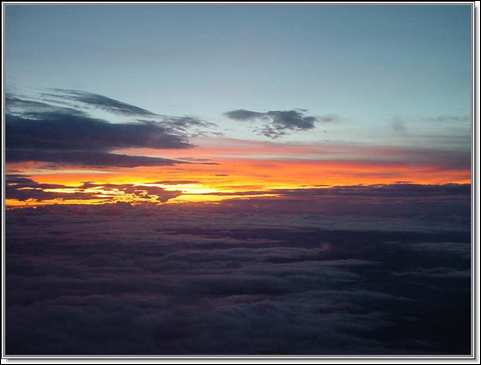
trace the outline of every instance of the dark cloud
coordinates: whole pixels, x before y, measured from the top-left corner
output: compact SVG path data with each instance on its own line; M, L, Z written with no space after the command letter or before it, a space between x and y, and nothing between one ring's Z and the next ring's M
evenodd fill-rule
M260 119L266 119L267 117L266 113L251 111L243 109L240 109L231 111L225 113L225 115L232 119L242 121Z
M53 93L43 93L39 99L7 94L6 101L6 137L7 157L9 162L35 161L96 166L121 166L125 167L163 165L175 163L175 161L159 158L120 155L112 153L113 149L132 148L143 148L166 149L190 148L189 137L202 134L207 129L216 128L215 124L190 116L177 117L160 115L101 95L75 90L65 90L55 89ZM129 119L115 122L90 116L91 108L99 108L114 114L121 114Z
M190 116L185 116L181 117L168 117L162 120L173 128L181 130L186 131L193 127L197 127L210 128L216 127L216 124L202 120L198 118Z
M57 165L76 165L90 167L126 167L149 166L161 166L172 165L180 163L189 163L186 162L161 158L141 156L135 156L104 152L100 151L68 151L13 149L6 149L6 158L8 162L18 162L33 161L53 163Z
M138 147L161 148L186 148L190 146L185 137L173 133L160 124L152 122L124 123L110 123L103 120L83 116L59 114L60 113L42 113L38 115L38 119L30 119L10 115L6 115L6 147L18 149L22 148L44 150L108 150L116 148Z
M83 105L78 105L79 102L88 107L100 109L110 113L122 115L127 117L144 118L137 120L147 124L162 124L164 128L179 132L195 135L202 134L205 129L211 129L216 127L216 124L202 120L192 116L168 116L155 113L148 110L101 95L78 90L53 89L54 93L43 93L42 97L57 103L66 100L68 105L68 101L77 102L75 105L78 108L83 108ZM145 120L146 116L151 119Z
M53 199L68 200L90 200L94 199L106 204L110 204L116 201L116 198L121 198L128 195L135 200L135 203L145 202L157 204L158 203L163 203L180 195L181 191L168 191L160 187L143 185L129 184L98 184L87 182L75 187L58 184L49 184L39 183L29 178L16 175L6 175L6 188L5 195L7 199L14 199L22 201L31 200L37 202Z
M86 113L81 110L64 106L53 105L45 102L17 96L12 94L7 94L5 98L5 102L7 114L17 115L30 118L34 118L44 113L53 113L67 115L86 116Z
M156 114L148 110L123 102L101 95L84 91L67 89L53 89L53 93L44 93L43 96L55 98L65 99L76 102L80 102L92 107L101 109L113 113L130 116L155 116Z
M93 118L69 108L58 108L43 103L26 101L11 96L11 109L17 104L21 105L21 109L6 115L6 156L8 162L38 161L69 165L133 167L140 166L171 165L177 161L160 158L116 154L109 151L116 149L134 147L142 147L162 149L171 148L187 148L191 147L186 135L173 130L170 126L151 121L146 121L131 123L110 123L101 119Z
M261 134L271 138L277 138L285 134L290 131L301 131L313 129L316 123L337 121L337 117L328 115L324 116L313 116L305 115L306 110L302 109L289 110L285 111L277 111L259 112L241 109L230 111L225 113L225 115L234 120L243 121L260 121L264 123L263 127L262 127L256 131Z
M101 189L103 195L103 191L111 191L120 192L133 195L138 198L154 198L156 202L165 202L180 195L181 191L168 191L162 188L154 186L147 185L133 184L98 184L90 182L84 182L80 188L84 188L88 189L97 188Z
M396 184L365 185L343 186L337 186L330 188L285 189L274 189L271 191L290 196L297 196L306 195L310 196L321 195L332 195L371 196L395 198L403 197L407 198L416 197L439 196L448 195L446 196L459 195L469 197L471 190L471 185L467 184L445 184L437 185L421 184L400 183Z
M175 116L162 116L158 118L160 120L139 120L140 122L149 123L160 124L173 133L191 137L205 136L219 133L214 131L217 127L216 123L209 122L195 117L189 116L173 117Z
M377 197L381 198L385 197L394 199L399 198L409 198L439 196L458 196L469 197L471 186L468 184L453 184L429 185L406 183L399 183L395 184L365 185L341 186L314 188L282 189L260 190L251 190L239 192L217 192L205 193L205 195L234 195L239 194L248 195L253 194L264 195L275 194L289 199L296 198L312 198L352 196L356 197Z
M6 182L5 197L8 199L16 199L22 201L33 199L39 201L53 199L74 199L78 200L85 199L94 199L96 195L82 192L75 192L69 193L46 191L44 190L53 189L64 189L65 185L55 184L46 184L38 183L28 178L15 175L6 175Z
M60 188L64 187L64 185L58 184L42 184L38 183L27 177L20 175L6 175L5 178L7 185L14 186L17 188Z

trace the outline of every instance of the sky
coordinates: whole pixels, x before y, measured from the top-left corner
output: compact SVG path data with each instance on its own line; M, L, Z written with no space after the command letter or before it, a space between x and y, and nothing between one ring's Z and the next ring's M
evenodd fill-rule
M5 5L5 203L5 350L7 355L420 355L432 356L471 354L471 260L471 8L467 5L191 5L11 5Z
M7 173L30 176L35 182L62 185L63 193L92 193L81 184L145 184L171 180L194 182L175 186L182 194L166 201L223 200L220 195L201 196L205 193L259 191L286 188L407 182L426 184L469 183L471 115L470 66L470 8L466 5L410 6L274 5L84 5L7 5L6 13ZM46 201L35 199L8 199L8 205L42 204ZM172 191L172 186L157 183L155 187ZM118 199L135 201L136 197L119 195ZM52 201L63 203L67 196Z

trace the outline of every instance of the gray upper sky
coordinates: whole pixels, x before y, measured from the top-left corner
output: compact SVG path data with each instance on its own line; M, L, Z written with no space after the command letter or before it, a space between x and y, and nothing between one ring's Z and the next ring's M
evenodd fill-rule
M283 138L299 141L313 141L327 137L338 141L403 144L446 143L445 136L468 134L471 96L470 49L470 7L466 5L355 6L351 5L158 5L75 5L7 5L6 10L6 91L22 94L56 88L84 90L127 102L160 113L178 115L192 115L217 123L226 135L242 138L260 138L241 122L230 119L223 113L231 110L244 109L262 112L303 108L313 115L336 115L340 121L326 124L311 133L298 133Z

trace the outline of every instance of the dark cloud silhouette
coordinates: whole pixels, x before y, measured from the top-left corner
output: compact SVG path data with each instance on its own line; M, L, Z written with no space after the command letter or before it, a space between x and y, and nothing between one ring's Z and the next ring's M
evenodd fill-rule
M439 196L448 196L459 195L468 197L471 190L471 185L467 184L453 184L455 183L436 185L404 183L396 184L363 185L345 186L337 186L330 188L285 189L274 189L271 191L288 196L299 196L306 195L310 196L321 195L325 195L370 196L386 197L395 198L404 197L409 198L416 197Z
M41 97L58 102L64 100L68 102L76 102L76 106L86 112L90 108L96 108L106 111L110 113L122 115L128 117L143 118L137 120L147 124L161 124L164 128L184 133L190 132L191 128L203 129L217 127L214 123L208 122L192 116L168 116L155 113L148 110L101 95L79 90L53 89L54 93L43 93ZM198 130L192 134L196 135L203 132ZM79 101L82 105L77 105Z
M186 148L191 146L183 135L174 134L163 126L157 123L151 122L125 123L110 123L103 120L83 116L59 114L60 113L41 113L38 119L29 119L22 117L7 115L6 120L6 147L18 149L23 148L44 150L108 150L116 148L137 147L164 148Z
M5 98L5 103L7 114L22 116L30 118L38 117L42 113L52 113L68 115L86 116L85 112L81 110L65 106L53 105L45 102L17 96L12 94L7 94Z
M178 117L172 116L162 116L155 120L139 120L140 122L147 123L161 124L168 131L172 133L186 136L191 137L205 136L214 133L218 133L213 131L218 127L215 123L209 122L195 117L189 116L182 116Z
M96 195L82 192L75 192L69 193L45 191L47 189L62 189L66 186L59 184L46 184L38 183L28 178L15 175L6 175L6 182L5 197L8 199L16 199L22 201L31 199L39 201L53 199L60 199L64 198L71 199L94 199Z
M126 167L149 166L161 166L172 165L180 163L187 163L189 162L152 157L126 155L99 151L60 151L38 150L16 149L7 149L6 154L6 158L8 162L18 162L33 161L54 163L58 165L76 165L90 167Z
M120 166L125 167L163 165L176 163L172 160L138 156L129 156L111 153L113 149L132 148L176 149L193 147L188 140L190 136L202 134L205 129L216 128L215 124L190 116L181 117L160 115L101 95L75 90L54 89L54 93L43 93L39 99L7 94L6 101L6 136L7 158L9 162L30 161L41 161L46 162L96 166ZM90 116L91 108L98 108L114 114L121 114L125 117L130 117L130 121L115 122Z
M266 119L267 116L266 113L257 112L243 109L236 109L238 110L233 110L225 113L225 115L232 119L242 121L260 119Z
M186 135L173 129L170 125L152 121L140 121L133 123L110 123L104 120L90 117L80 111L69 108L56 107L40 102L25 100L11 96L7 103L12 112L6 115L6 157L8 162L38 161L69 165L133 167L140 166L170 165L178 162L172 160L151 157L122 155L109 152L114 149L134 147L142 147L162 149L191 147Z
M469 196L471 189L470 184L455 184L429 185L406 183L400 183L396 184L368 185L341 186L314 188L281 189L260 190L249 190L238 192L213 192L203 194L205 195L216 195L220 196L237 195L250 195L252 194L265 195L275 194L289 199L296 198L318 198L334 196L340 197L344 196L377 197L383 197L398 198L403 197L407 198L437 196Z
M156 114L148 110L123 102L101 95L85 91L68 89L53 89L51 93L43 93L43 96L54 98L65 99L76 102L80 102L92 107L101 109L113 113L130 116L155 116Z
M156 202L165 202L180 195L181 191L168 191L162 188L156 186L133 184L98 184L90 182L86 182L79 188L86 188L90 189L95 188L100 188L103 194L104 191L119 191L125 193L134 195L141 198L154 198Z
M97 94L76 90L53 89L59 93L42 93L39 100L35 100L27 97L22 97L12 94L7 94L6 99L7 111L11 114L26 117L30 119L42 119L45 115L42 113L51 113L52 115L79 116L85 117L89 116L90 108L86 108L84 104L91 107L98 108L113 114L120 114L126 117L130 117L135 118L135 121L145 124L156 124L163 127L166 130L186 133L195 128L199 129L194 133L198 134L202 132L200 129L210 129L218 127L215 123L205 121L193 116L172 116L159 114ZM82 103L71 103L79 100Z
M13 175L9 174L5 176L5 180L8 185L14 186L17 188L60 188L64 187L64 185L58 184L40 184L29 178L21 175Z
M95 199L102 203L107 204L115 202L118 197L128 195L134 198L136 203L143 202L147 202L155 204L163 203L180 195L181 191L168 191L162 188L154 186L129 184L98 184L86 182L77 187L73 187L59 184L50 184L38 183L29 178L17 175L6 175L6 188L5 195L7 199L16 199L22 201L31 200L39 202L52 199L69 200L90 200Z
M182 117L168 117L163 120L163 122L169 125L173 128L185 131L193 127L200 127L209 128L216 127L216 124L202 120L198 118L190 116L184 116Z
M260 121L264 123L263 127L256 130L261 134L271 138L277 138L285 134L290 131L301 131L313 129L316 123L325 122L332 122L337 120L337 117L329 115L323 116L313 116L305 115L306 110L300 109L281 111L275 111L259 112L241 109L226 112L225 115L234 120L243 121Z

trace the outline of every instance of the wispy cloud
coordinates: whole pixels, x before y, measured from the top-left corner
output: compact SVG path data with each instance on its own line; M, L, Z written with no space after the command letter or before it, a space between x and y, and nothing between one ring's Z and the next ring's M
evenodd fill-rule
M98 94L79 90L65 89L52 89L52 92L45 93L41 94L46 97L57 99L63 99L75 102L79 102L87 106L104 110L113 113L130 116L155 116L155 113L140 107Z
M23 162L30 161L54 163L60 165L72 165L90 167L126 167L149 166L159 166L172 165L180 163L186 163L188 162L157 157L139 156L135 156L99 151L65 151L59 150L55 151L47 150L23 149L7 149L6 154L6 158L8 162Z

